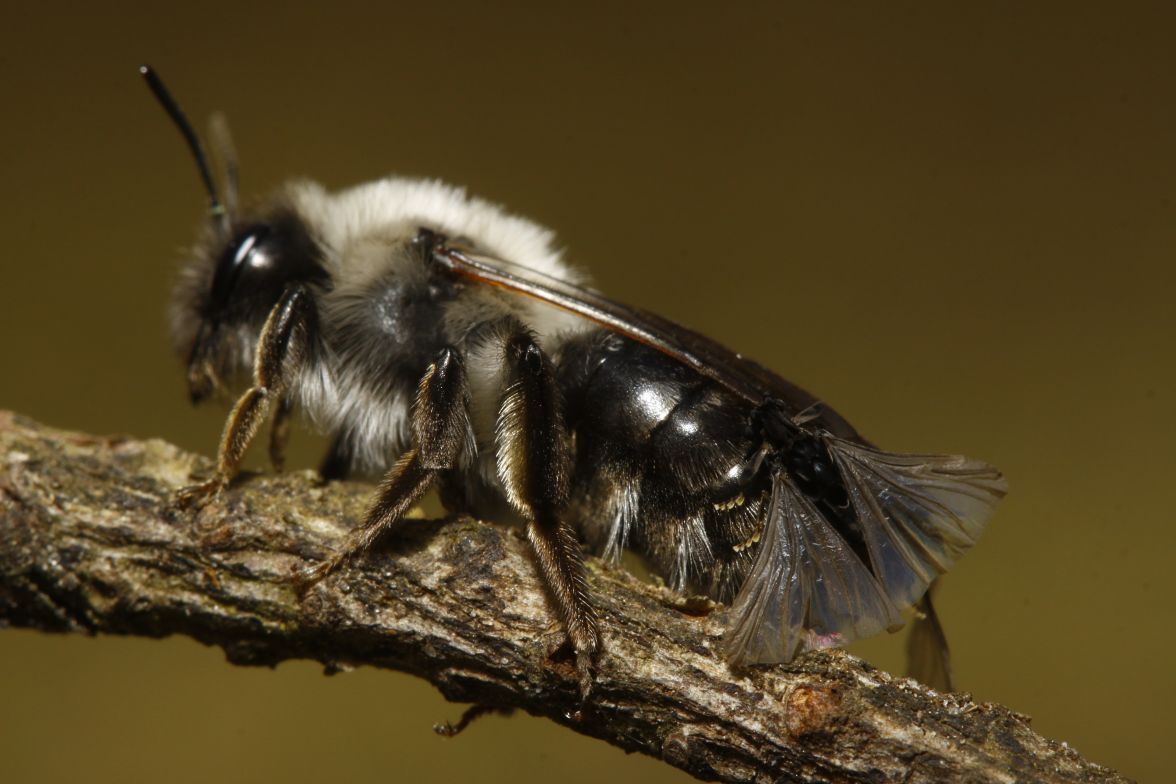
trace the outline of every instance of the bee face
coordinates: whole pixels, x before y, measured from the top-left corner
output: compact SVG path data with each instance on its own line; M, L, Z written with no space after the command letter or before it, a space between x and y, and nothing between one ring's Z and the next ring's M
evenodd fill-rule
M194 252L174 292L172 310L173 337L176 350L186 362L189 393L193 402L203 402L231 376L249 369L256 337L268 314L288 286L300 284L325 286L329 280L322 263L322 251L305 223L291 207L279 206L251 219L215 231Z

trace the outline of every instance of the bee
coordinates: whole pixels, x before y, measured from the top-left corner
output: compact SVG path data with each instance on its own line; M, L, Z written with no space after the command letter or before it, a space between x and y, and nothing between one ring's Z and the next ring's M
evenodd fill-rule
M673 588L731 605L723 652L734 666L789 661L805 650L835 646L902 626L904 611L919 604L938 630L927 591L974 542L1007 489L999 470L963 456L891 453L876 448L836 411L764 367L677 323L606 298L565 262L547 229L438 181L389 177L331 194L313 182L293 182L254 210L238 209L236 164L226 130L216 133L225 163L223 197L217 190L198 137L154 71L141 68L148 85L188 142L210 201L209 221L174 290L170 327L194 403L244 376L248 383L226 420L213 477L179 492L181 504L206 504L228 485L264 421L272 415L271 458L280 467L287 417L296 410L332 439L321 473L335 479L357 470L385 475L365 518L338 552L303 575L308 584L323 579L390 529L433 487L448 510L492 518L512 510L523 518L538 566L574 650L585 694L601 644L600 623L585 574L581 543L614 563L626 547L643 555Z

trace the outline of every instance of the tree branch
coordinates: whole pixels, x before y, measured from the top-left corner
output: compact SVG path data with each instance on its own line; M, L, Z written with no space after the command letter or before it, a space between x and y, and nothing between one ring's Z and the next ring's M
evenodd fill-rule
M428 679L450 700L524 709L621 747L655 756L702 779L729 781L988 782L1082 782L1127 780L1030 731L1027 718L998 705L974 703L965 695L941 695L836 651L807 655L791 665L733 673L718 654L723 615L588 559L590 584L601 612L604 648L589 703L580 706L576 670L520 532L464 518L441 521L409 520L378 549L299 597L291 580L294 569L326 558L361 515L371 488L354 482L321 486L309 472L246 479L196 516L168 510L170 494L209 464L166 443L58 432L0 411L0 624L54 631L163 636L180 633L223 648L235 664L271 665L288 658L313 658L332 668L368 665L402 670Z

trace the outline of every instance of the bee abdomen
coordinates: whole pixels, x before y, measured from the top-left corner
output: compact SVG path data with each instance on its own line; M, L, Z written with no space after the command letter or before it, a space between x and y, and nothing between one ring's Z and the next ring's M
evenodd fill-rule
M561 361L568 398L568 423L575 433L576 454L571 507L585 538L598 549L610 554L624 544L648 557L672 586L729 599L747 570L762 515L762 495L768 485L746 470L748 454L754 450L749 422L750 406L716 384L651 348L622 338L596 335L566 345Z

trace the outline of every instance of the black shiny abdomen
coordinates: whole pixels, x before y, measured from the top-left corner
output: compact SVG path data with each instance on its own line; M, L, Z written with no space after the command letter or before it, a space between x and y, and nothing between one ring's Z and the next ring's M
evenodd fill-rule
M772 472L783 471L841 533L863 560L867 557L860 529L839 473L821 440L811 434L821 427L840 428L843 421L832 411L826 426L818 412L816 430L792 423L796 414L776 401L761 412L757 406L656 350L612 333L598 332L575 338L564 345L558 362L567 404L567 423L576 440L570 515L590 545L603 552L626 546L648 557L672 586L729 601L736 595L752 564L767 517Z
M750 425L752 405L660 352L614 334L601 332L579 337L564 346L559 364L567 406L567 423L575 438L571 515L589 543L599 550L626 545L647 556L673 586L730 600L742 582L761 524L763 497L768 487L765 468L749 473L745 467L758 446Z

